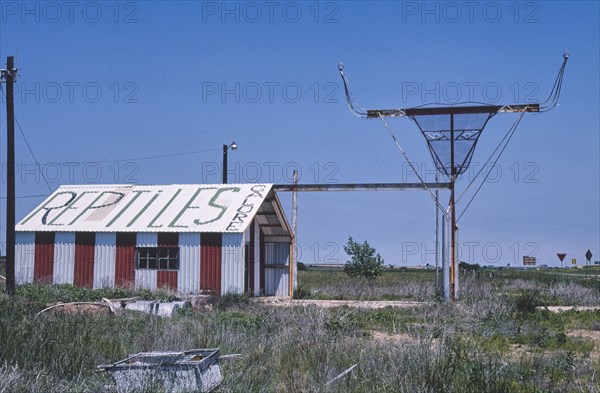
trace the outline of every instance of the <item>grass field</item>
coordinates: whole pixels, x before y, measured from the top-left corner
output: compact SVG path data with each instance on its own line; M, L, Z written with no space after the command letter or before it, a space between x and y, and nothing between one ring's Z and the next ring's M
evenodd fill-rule
M168 320L142 314L129 314L124 316L47 313L34 317L48 302L82 300L136 295L165 298L169 294L135 293L125 291L76 289L68 286L52 287L23 286L13 299L0 294L0 392L116 392L110 376L96 371L96 364L110 363L140 351L219 347L223 354L242 353L241 359L222 363L225 380L218 392L553 392L600 392L600 311L573 311L554 313L535 307L547 305L600 305L600 282L597 277L561 275L503 270L463 274L461 278L462 301L452 305L437 302L434 289L436 275L431 271L389 271L372 283L349 278L339 271L300 271L302 296L320 299L392 299L430 301L429 305L398 309L369 309L305 307L280 307L257 303L243 296L224 296L211 309L199 310L189 309ZM325 387L326 382L355 363L359 365L337 384Z

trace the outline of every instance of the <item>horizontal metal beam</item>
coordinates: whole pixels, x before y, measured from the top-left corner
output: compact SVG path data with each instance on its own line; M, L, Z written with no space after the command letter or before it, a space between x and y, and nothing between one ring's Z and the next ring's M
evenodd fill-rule
M434 115L467 114L488 113L490 114L512 112L539 112L540 108L540 104L516 104L514 105L487 105L465 106L435 107L424 107L401 109L379 109L367 110L367 118L391 117L406 116L415 117L413 116Z
M452 183L368 183L360 183L358 184L300 184L296 185L292 184L277 184L273 186L274 191L281 192L296 191L380 191L391 191L427 189L450 189Z

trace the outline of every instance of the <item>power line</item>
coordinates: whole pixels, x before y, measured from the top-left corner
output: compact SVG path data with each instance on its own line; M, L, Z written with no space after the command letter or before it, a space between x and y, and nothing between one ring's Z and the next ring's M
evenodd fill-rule
M175 157L204 153L214 151L221 151L217 148L212 148L210 149L200 150L185 152L169 154L148 156L142 157L129 158L108 160L101 160L89 161L87 162L102 163L106 163L128 161L139 161L157 159Z
M214 148L209 149L191 151L158 155L108 160L90 160L86 162L105 163L129 161L138 161L177 157L205 153L215 151L220 151L220 149ZM15 115L15 119L20 132L40 174L42 177L50 193L54 192L53 191L41 167L40 163L36 157L18 120ZM33 194L35 195L26 195L16 196L16 199L23 199L47 197L51 194ZM6 99L6 95L1 85L0 84L0 91ZM5 128L6 122L0 128L0 132ZM7 197L0 197L0 200L5 200Z
M405 160L411 167L411 168L420 181L426 191L427 191L439 210L441 211L443 215L447 216L447 212L439 202L439 201L428 187L416 168L415 168L413 163L411 162L406 153L393 133L388 124L385 120L383 116L379 113L379 117L382 121L386 129L393 140L395 144L403 156Z
M197 150L191 151L168 154L146 156L129 158L112 159L110 160L106 159L100 160L88 160L85 162L104 163L118 162L129 161L139 161L157 159L184 156L205 153L215 151L221 151L217 148L213 148L209 149ZM28 148L30 152L36 161L36 165L40 165L35 156L27 140L17 119L16 119L21 133L24 138ZM5 97L4 91L0 85L0 90ZM39 169L42 173L41 168ZM4 125L1 127L4 128Z
M34 153L28 141L17 117L15 115L15 120L19 129L20 133L23 138L28 149L34 160L35 164L43 179L49 191L52 192L52 189L49 184L46 178ZM0 85L0 90L5 98L6 100L6 95L4 91Z
M509 132L501 142L502 143L506 137L507 138L498 155L495 159L491 168L496 167L496 165L509 143L513 136L525 113L526 112L522 112L510 129ZM491 172L491 169L490 169L484 177L480 184L473 195L468 202L458 217L457 222L459 221L471 204L485 183ZM500 145L495 149L493 155L500 146ZM477 175L469 185L470 186L474 181ZM490 156L489 162L492 156Z
M19 121L17 117L15 116L16 123L29 151L33 158L36 166L42 177L49 191L52 192L52 188L50 186L47 180L35 155L22 129Z
M51 194L38 194L36 195L27 195L17 196L14 198L18 199L37 198L43 197L47 197ZM0 197L0 200L4 200L7 198L5 197Z

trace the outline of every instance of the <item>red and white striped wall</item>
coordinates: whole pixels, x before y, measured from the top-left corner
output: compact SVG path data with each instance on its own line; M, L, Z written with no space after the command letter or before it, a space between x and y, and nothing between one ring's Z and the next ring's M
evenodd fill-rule
M235 292L239 293L250 289L258 296L261 287L259 262L257 257L253 267L252 288L245 287L245 247L246 242L244 233L177 233L41 232L16 232L16 275L18 284L35 282L40 283L69 284L82 287L97 288L110 287L143 288L153 290L166 287L181 293L197 294L205 291L220 293ZM179 246L179 270L168 270L135 269L135 259L136 247L160 247L163 246Z

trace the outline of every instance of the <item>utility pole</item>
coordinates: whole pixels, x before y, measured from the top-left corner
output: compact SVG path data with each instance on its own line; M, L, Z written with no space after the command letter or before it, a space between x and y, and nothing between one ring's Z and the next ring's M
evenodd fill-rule
M231 147L232 151L237 149L237 145L234 140L231 144L227 145L228 144L223 144L223 160L222 167L223 171L222 176L223 184L227 184L228 156L228 151Z
M7 191L6 214L6 290L8 294L14 294L15 290L15 189L15 161L14 138L14 80L16 79L17 71L14 67L14 57L10 55L7 59L7 68L1 71L1 79L5 79L6 87L7 135Z
M224 144L223 145L223 154L222 173L222 180L223 184L227 184L227 167L228 159L227 155L228 151L228 145Z

